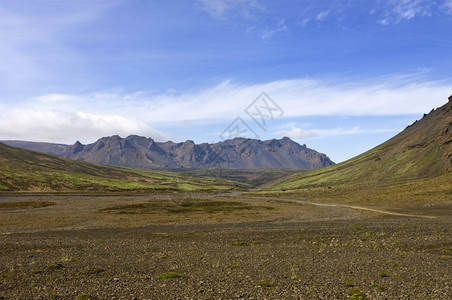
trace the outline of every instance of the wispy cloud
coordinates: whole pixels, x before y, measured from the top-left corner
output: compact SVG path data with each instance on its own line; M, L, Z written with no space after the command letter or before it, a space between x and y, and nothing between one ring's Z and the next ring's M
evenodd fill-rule
M329 11L325 11L321 12L317 15L315 19L318 21L320 21L320 22L325 20L329 14Z
M43 9L37 1L29 3L28 13L23 13L19 5L12 1L8 5L0 2L0 55L3 59L0 65L0 88L21 86L25 83L36 82L38 85L42 78L59 80L57 72L65 67L72 66L72 72L76 72L75 66L81 66L86 63L69 41L75 31L102 17L106 11L115 5L117 1L101 1L89 4L89 10L84 2L67 2L63 3L55 2L50 3Z
M264 30L264 31L261 37L264 40L270 40L275 34L288 31L288 29L286 25L285 26L285 21L284 19L280 21L279 26L278 28L271 30Z
M63 94L52 94L38 96L21 105L9 104L3 106L0 118L0 139L15 139L29 137L62 142L72 142L77 139L91 139L106 135L117 134L139 134L161 139L170 136L154 129L170 124L177 124L183 121L201 121L206 124L229 122L241 114L248 105L264 90L284 111L284 116L289 118L308 116L344 116L421 114L447 102L447 97L452 94L452 82L426 81L421 73L385 76L377 78L361 79L342 76L331 78L281 80L250 85L238 84L228 80L216 86L202 90L186 92L171 92L158 94L142 91L134 93L102 92L79 95ZM326 133L316 130L303 128L298 125L280 129L280 133L295 137Z
M1 133L0 134L0 139L14 139L34 141L49 141L72 144L77 140L84 142L91 142L101 137L113 135L117 134L123 136L127 136L133 133L146 136L151 137L159 141L165 141L171 139L171 136L154 129L144 122L136 119L110 114L93 114L80 111L75 112L44 110L39 111L26 109L13 109L1 117L0 122Z
M262 11L265 9L265 6L256 0L199 0L199 1L203 7L203 9L209 13L209 15L215 18L224 18L231 13L237 13L241 16L245 18L253 18L255 12Z
M444 4L444 8L447 14L452 14L452 0L446 0Z
M306 27L310 20L310 18L306 17L308 18L304 18L301 22L297 23L303 27Z
M66 101L70 101L75 99L75 97L70 95L64 94L48 94L40 96L39 96L35 98L37 101L44 103L52 103Z
M393 0L388 2L388 6L389 6L383 18L382 18L377 22L383 25L387 25L392 23L396 24L402 21L409 20L419 16L432 16L432 2L427 0Z

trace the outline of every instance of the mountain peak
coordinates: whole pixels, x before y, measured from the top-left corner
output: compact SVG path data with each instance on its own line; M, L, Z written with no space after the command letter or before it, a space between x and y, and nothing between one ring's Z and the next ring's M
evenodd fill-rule
M295 142L291 139L288 137L287 136L283 137L281 140L280 138L281 143L288 144L295 144L299 145L299 144Z

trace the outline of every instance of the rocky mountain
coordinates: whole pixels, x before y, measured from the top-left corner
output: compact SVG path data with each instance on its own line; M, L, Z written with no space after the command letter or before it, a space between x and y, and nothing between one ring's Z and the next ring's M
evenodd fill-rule
M67 147L61 155L67 158L110 165L123 166L146 169L175 168L239 168L243 169L258 168L291 168L314 169L333 164L331 160L325 155L308 148L304 145L299 145L288 138L264 141L240 138L234 139L212 144L205 143L196 145L193 141L188 140L182 143L167 142L159 143L150 138L132 135L126 138L122 138L118 136L104 137L92 144L84 145L78 142L71 146Z
M447 103L437 109L433 109L393 138L366 152L345 162L326 168L296 175L271 184L270 189L281 190L299 190L305 188L359 184L369 186L402 184L416 181L448 176L452 174L452 95Z
M62 147L58 144L51 148L48 143L43 147L35 143L23 142L4 142L12 146L46 150L45 152L56 154L71 159L109 165L148 169L189 168L229 168L234 169L273 168L315 169L334 164L327 156L297 143L286 137L279 140L274 139L265 141L241 138L237 138L217 143L210 144L206 143L197 144L189 140L181 143L167 142L156 142L152 139L140 136L133 135L123 138L118 136L104 137L94 143L86 145L77 142L73 145Z

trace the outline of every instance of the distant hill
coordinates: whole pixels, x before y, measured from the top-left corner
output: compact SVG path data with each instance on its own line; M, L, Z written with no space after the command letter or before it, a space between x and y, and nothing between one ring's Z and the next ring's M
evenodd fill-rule
M6 140L4 141L0 141L2 143L9 146L19 148L42 152L50 154L61 155L65 150L68 145L62 144L49 143L41 142L34 142L14 140Z
M198 177L173 172L154 170L140 170L100 165L84 162L75 161L48 154L11 147L0 143L0 192L10 191L33 192L68 192L91 191L95 192L102 191L145 191L149 192L156 191L223 191L238 190L250 186L237 182L209 177Z
M213 144L195 144L192 140L181 143L165 142L161 143L141 136L132 135L124 138L118 136L104 137L94 143L86 145L77 142L73 145L61 147L61 145L14 141L5 141L9 145L42 151L59 155L71 159L109 165L148 169L200 168L247 169L266 168L305 169L309 170L316 169L334 164L327 156L297 143L286 137L279 140L274 139L265 141L241 138L237 138Z
M262 188L278 191L299 190L320 187L334 188L343 185L364 185L368 187L385 186L390 186L400 183L413 182L435 178L442 176L450 176L452 169L452 95L448 103L424 115L422 119L413 123L400 133L382 144L360 155L342 163L325 168L294 175L274 182ZM441 184L448 181L444 179Z

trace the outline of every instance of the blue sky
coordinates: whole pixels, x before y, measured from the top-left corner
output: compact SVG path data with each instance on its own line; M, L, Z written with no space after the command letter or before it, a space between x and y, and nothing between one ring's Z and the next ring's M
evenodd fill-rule
M391 137L432 109L445 103L452 92L452 30L452 0L326 1L203 0L181 1L123 0L29 1L1 0L0 8L0 138L67 143L71 144L78 140L87 144L103 136L138 134L159 140L217 142L225 138L224 131L241 125L241 136L268 139L288 136L298 142L325 153L334 161L339 162L365 151ZM262 107L262 91L271 99L270 105L278 108L274 115L266 114L265 126L252 119L249 108Z

